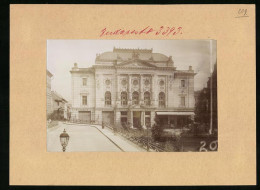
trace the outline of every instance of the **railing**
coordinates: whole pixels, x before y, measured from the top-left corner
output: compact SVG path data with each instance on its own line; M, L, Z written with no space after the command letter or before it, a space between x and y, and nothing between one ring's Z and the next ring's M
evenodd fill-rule
M104 127L106 127L115 132L119 134L123 137L132 142L136 144L142 148L147 149L147 151L164 152L165 152L165 149L161 146L153 142L151 142L151 131L150 129L134 128L130 128L131 124L127 125L129 126L124 125L120 126L121 127L116 128L108 124L104 124Z
M73 123L86 124L95 124L95 120L89 120L91 121L87 120L73 119L72 119L69 121Z

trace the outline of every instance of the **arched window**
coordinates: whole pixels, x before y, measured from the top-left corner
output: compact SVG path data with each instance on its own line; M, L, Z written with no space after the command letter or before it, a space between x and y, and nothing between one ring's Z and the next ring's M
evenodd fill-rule
M164 92L160 92L159 95L159 107L165 107L165 93Z
M147 92L147 90L144 94L144 103L147 107L148 106L150 105L150 101L151 97L150 96L150 92Z
M126 106L127 104L128 99L127 98L127 92L123 91L122 93L121 91L121 104L122 106Z
M111 105L111 92L107 91L105 94L105 105Z
M134 105L138 105L139 103L139 93L135 91L134 93L133 91L132 97L132 101Z

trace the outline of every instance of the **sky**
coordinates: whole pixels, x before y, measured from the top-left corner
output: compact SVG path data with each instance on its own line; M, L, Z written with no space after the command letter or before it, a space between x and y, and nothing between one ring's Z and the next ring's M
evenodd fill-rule
M212 40L47 40L47 69L53 74L51 86L52 90L57 92L67 100L71 102L71 76L69 72L76 62L80 68L92 67L95 63L96 54L100 54L109 51L113 51L113 47L120 48L132 48L149 49L153 48L153 53L161 53L167 56L171 56L174 62L174 66L179 70L188 70L188 66L192 66L194 71L197 73L194 78L194 90L200 90L205 87L209 76L213 71L214 65L216 62L216 41Z

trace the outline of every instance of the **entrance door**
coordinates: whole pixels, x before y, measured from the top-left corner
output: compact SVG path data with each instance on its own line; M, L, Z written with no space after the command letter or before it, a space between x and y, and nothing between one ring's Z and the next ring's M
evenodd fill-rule
M139 111L133 111L133 127L137 128L141 127L141 112Z
M90 123L91 119L91 112L89 111L79 111L79 120L82 122L86 123Z
M114 112L112 111L103 111L102 114L102 121L105 125L109 125L110 126L114 124Z

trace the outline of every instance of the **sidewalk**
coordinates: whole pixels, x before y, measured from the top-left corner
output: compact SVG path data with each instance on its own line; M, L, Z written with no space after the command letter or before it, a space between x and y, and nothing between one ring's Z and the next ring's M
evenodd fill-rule
M89 126L94 127L102 133L108 138L121 148L121 150L125 151L126 152L146 152L146 150L142 148L130 141L118 134L114 134L113 131L112 131L106 127L103 129L102 130L102 126L98 125L91 125Z
M127 152L146 152L147 150L140 147L134 143L130 141L118 134L114 134L112 130L106 127L103 130L101 125L93 124L82 124L76 123L64 122L62 123L69 126L71 125L86 126L94 128L101 133L107 138L116 146L122 151Z

